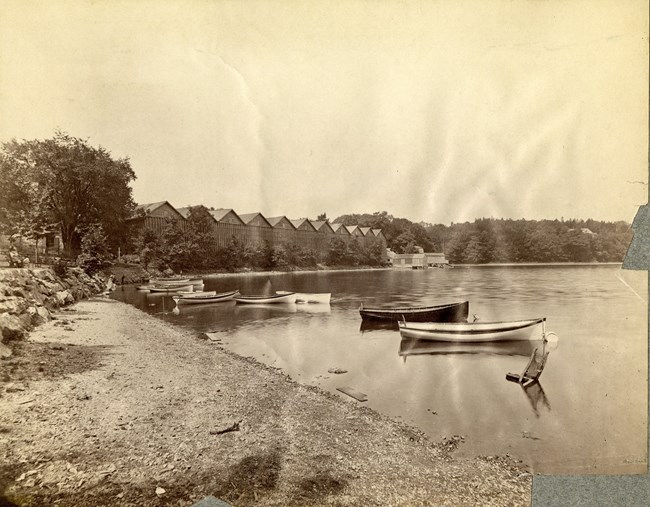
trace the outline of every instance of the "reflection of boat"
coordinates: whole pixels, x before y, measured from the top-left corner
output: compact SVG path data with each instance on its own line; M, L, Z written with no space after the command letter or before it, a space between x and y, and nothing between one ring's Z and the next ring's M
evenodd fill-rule
M399 356L422 355L482 354L529 356L539 342L535 341L515 341L483 342L473 343L443 342L405 338L400 341Z
M285 293L278 293L270 295L258 296L239 296L234 298L238 303L253 304L266 304L289 303L296 303L296 293L287 292Z
M415 338L434 341L471 343L479 342L529 340L533 331L537 325L545 322L545 317L537 319L505 322L471 323L446 323L399 322L400 334L405 338Z
M296 303L313 303L328 304L330 303L331 293L296 293ZM276 291L276 294L289 294L292 292L286 291Z
M359 310L362 319L366 320L395 321L406 320L410 322L466 322L469 311L469 301L441 305L417 307L386 307L364 308L362 304Z
M193 292L193 285L189 284L190 285L169 285L165 286L155 285L149 287L149 291L153 293L157 293L182 292Z
M369 320L362 320L360 326L360 331L365 332L379 330L393 330L395 331L399 329L397 321L393 321Z
M237 313L248 317L252 317L255 319L276 314L296 313L298 305L293 303L287 304L258 304L250 303L252 304L240 305L236 305L235 310Z
M199 293L192 293L184 295L176 296L172 298L176 303L177 305L198 304L204 304L232 300L240 292L237 290L218 294L214 291L210 291L207 293L203 292Z

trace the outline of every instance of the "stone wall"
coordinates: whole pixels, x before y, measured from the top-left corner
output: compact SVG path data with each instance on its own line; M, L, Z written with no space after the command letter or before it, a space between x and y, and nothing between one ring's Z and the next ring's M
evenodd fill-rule
M0 357L11 356L10 341L23 339L32 328L51 319L51 312L59 308L103 291L107 282L99 276L90 277L79 268L68 268L64 277L57 276L51 268L0 269Z

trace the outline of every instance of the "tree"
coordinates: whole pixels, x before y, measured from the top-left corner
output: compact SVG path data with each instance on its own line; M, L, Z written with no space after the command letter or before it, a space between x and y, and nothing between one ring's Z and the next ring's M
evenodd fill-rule
M328 221L327 215L324 211L324 213L318 215L317 217L317 221Z
M136 238L135 245L136 251L139 253L141 265L146 269L153 263L160 260L163 247L162 246L162 240L160 236L150 229L143 229L140 235Z
M347 253L347 246L344 240L338 237L334 237L329 240L328 245L328 253L327 257L329 265L341 265L345 264Z
M87 274L92 275L102 270L110 264L110 253L107 246L107 242L101 225L94 224L87 227L84 232L81 244L81 253L77 259L77 263Z
M0 216L6 229L37 234L39 229L53 225L60 228L65 251L69 256L80 252L84 228L94 224L102 225L109 247L115 248L125 241L127 228L123 226L135 207L129 183L136 178L127 158L114 160L106 149L93 147L83 140L56 130L53 139L12 141L2 144L0 160Z

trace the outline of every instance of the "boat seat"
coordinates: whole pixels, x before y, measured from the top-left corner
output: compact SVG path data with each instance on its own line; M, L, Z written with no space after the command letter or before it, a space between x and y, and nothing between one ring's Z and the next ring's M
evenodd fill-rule
M525 368L521 374L507 373L506 376L506 380L517 382L525 387L539 380L539 378L545 366L549 353L542 348L540 351L539 347L534 349Z

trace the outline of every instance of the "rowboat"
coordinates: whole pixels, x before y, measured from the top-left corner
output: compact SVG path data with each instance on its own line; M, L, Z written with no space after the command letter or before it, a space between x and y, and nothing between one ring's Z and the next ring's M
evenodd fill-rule
M182 284L186 284L190 283L190 278L160 278L156 279L150 280L150 285L159 286L175 285Z
M153 293L158 293L181 292L193 292L193 285L189 284L189 285L156 285L149 287L149 291Z
M219 302L232 300L240 292L236 290L217 294L216 291L212 291L197 293L193 293L172 297L177 305L196 304L201 304Z
M296 303L308 303L325 304L329 304L331 297L331 293L296 293Z
M529 340L536 326L545 322L546 318L536 318L538 319L502 322L444 323L398 322L401 338L414 338L433 341L467 343L507 341Z
M300 304L301 303L328 304L330 303L331 293L296 293L296 303ZM276 294L291 294L291 292L287 291L276 291Z
M252 296L239 296L234 298L237 303L260 304L290 303L296 303L296 293L291 292L283 293L276 293L272 295Z
M150 284L139 286L138 285L137 290L141 291L162 292L159 290L154 289L163 289L170 288L175 289L175 287L184 287L188 285L187 283L183 284L161 284L155 283L157 284Z
M207 296L213 296L217 294L216 291L192 291L192 292L181 294L177 296L175 296L171 299L184 298L197 298Z
M469 301L460 302L434 306L412 307L386 307L364 308L362 304L359 310L362 319L367 320L392 321L399 321L406 320L409 322L466 322L469 311Z

